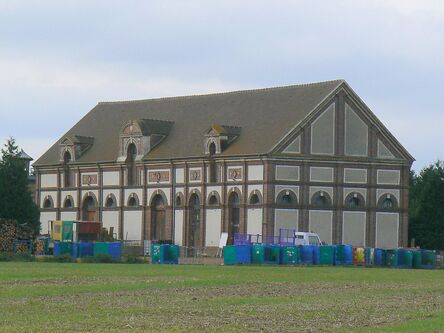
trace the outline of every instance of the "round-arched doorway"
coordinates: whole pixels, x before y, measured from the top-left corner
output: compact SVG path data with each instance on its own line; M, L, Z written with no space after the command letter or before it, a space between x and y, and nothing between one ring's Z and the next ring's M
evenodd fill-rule
M89 195L83 200L82 207L82 220L85 221L98 221L97 206L95 198L93 196Z
M239 196L237 192L231 192L231 193L228 199L229 218L228 225L228 236L227 245L233 245L234 243L234 234L239 233L240 227L239 229L240 223L240 200Z
M152 200L151 205L151 240L155 240L157 241L166 239L165 222L165 202L163 198L160 194L156 194Z
M189 211L187 225L186 236L187 234L186 242L186 246L191 247L195 249L202 246L201 241L201 231L200 208L200 201L199 197L195 192L190 196L189 203Z

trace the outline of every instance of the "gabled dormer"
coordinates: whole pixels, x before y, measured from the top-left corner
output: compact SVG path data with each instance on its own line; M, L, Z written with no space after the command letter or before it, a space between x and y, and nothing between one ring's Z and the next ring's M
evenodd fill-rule
M222 153L231 143L237 139L241 132L241 128L239 127L223 125L216 124L212 124L210 128L206 132L204 136L204 151L206 155L216 155Z
M133 154L135 155L134 160L136 161L140 160L164 139L167 137L174 123L170 121L157 120L153 119L141 119L137 120L129 120L122 128L119 135L119 152L117 162L123 162L127 160L128 153L128 149L131 148Z
M59 150L59 161L63 163L67 163L67 156L69 156L69 162L75 161L81 157L88 149L90 149L94 142L94 137L81 136L77 135L73 135L71 136L67 136L63 138L59 144L60 149Z

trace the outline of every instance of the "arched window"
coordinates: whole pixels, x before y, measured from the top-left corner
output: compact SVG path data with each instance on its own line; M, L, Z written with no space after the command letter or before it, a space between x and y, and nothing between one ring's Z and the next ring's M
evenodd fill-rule
M183 200L182 199L181 193L179 193L176 195L175 202L175 206L177 207L181 207L182 205Z
M214 142L211 142L209 146L208 152L209 150L209 155L212 156L216 154L216 146Z
M53 201L51 196L46 196L48 197L45 197L43 204L43 208L45 209L49 209L54 208L54 206Z
M330 197L327 192L321 191L317 191L312 197L311 203L314 207L321 208L331 208L332 204L332 202Z
M98 221L98 211L96 201L96 199L93 193L88 193L88 194L83 201L82 208L82 220L85 221Z
M187 221L186 226L186 245L193 248L192 250L195 254L196 248L203 246L202 245L201 229L200 208L200 201L199 197L196 193L192 193L189 199L189 207L188 205L189 212Z
M135 193L134 193L130 194L130 195L128 199L127 206L130 207L135 207L139 206L139 202L138 197Z
M113 194L109 194L106 199L105 202L105 207L108 208L112 208L116 207L116 203L117 204L115 196Z
M276 202L279 206L288 207L292 207L296 205L297 203L297 199L296 195L293 191L289 190L283 190L278 194Z
M261 199L260 192L259 192L256 190L252 192L249 199L249 204L252 205L260 205L262 201Z
M169 239L166 232L166 215L165 211L166 207L166 202L161 194L157 194L152 198L151 205L151 240L164 240Z
M72 174L71 172L69 163L70 163L72 159L71 154L69 151L65 151L64 155L63 156L63 160L64 166L63 164L64 174L64 187L72 187L73 184L72 177L73 179Z
M378 208L385 210L393 210L398 208L398 204L396 199L393 195L387 194L380 196L378 203Z
M365 201L362 195L358 193L351 193L346 197L345 201L346 207L350 209L359 209L364 208L365 204Z
M209 198L208 203L208 205L214 206L219 205L219 201L218 197L216 193L212 193Z
M234 245L234 235L240 231L240 197L236 191L232 191L229 196L228 201L229 215L228 232L228 236L227 245Z
M65 199L64 204L64 208L73 208L74 204L73 198L71 196L67 196Z
M215 183L219 181L218 168L216 162L213 157L216 153L216 144L213 142L211 142L208 148L210 160L209 167L209 182L211 183Z
M132 143L128 145L127 152L127 157L126 161L127 167L127 180L128 186L136 185L136 166L135 161L137 154L137 149L134 143Z

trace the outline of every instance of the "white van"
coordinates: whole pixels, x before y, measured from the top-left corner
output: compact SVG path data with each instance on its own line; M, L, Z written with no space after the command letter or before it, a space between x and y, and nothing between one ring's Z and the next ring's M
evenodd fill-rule
M295 245L318 245L316 246L323 245L317 233L305 232L294 232L295 241Z

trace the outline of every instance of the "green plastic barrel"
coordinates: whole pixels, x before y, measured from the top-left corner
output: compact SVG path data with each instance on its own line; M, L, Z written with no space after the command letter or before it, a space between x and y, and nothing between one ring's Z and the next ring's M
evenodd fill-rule
M401 254L402 255L398 256L398 266L402 268L412 268L413 264L413 252L410 250L409 250L402 249L397 252Z
M71 255L72 247L72 243L70 242L61 242L59 243L60 249L60 254L62 255L67 254Z
M108 255L108 244L104 242L95 242L93 246L94 256L96 256L100 254L103 254Z
M371 266L375 265L375 257L374 252L375 252L373 248L371 248L367 247L366 249L365 247L365 265L367 266Z
M255 264L263 264L264 262L264 246L261 244L256 244L252 246L252 263Z
M420 251L412 251L412 267L416 269L417 269L421 268L422 260L422 256Z
M151 255L152 263L160 263L163 257L163 247L159 244L153 244L151 247Z
M299 264L300 262L300 258L299 247L297 246L283 246L281 249L281 258L280 263L285 265L292 264Z
M324 246L320 246L320 264L323 265L334 265L335 249L335 247L334 246L326 245Z
M434 251L428 250L421 250L422 259L421 268L430 269L431 269L435 268L436 260L436 254Z
M236 246L232 245L227 245L229 246L225 246L223 250L224 258L224 264L227 265L232 265L236 264Z
M179 257L179 246L171 245L172 246L168 246L168 251L167 255L165 259L166 260L170 262L174 262L178 261Z
M394 267L398 266L398 256L397 249L390 249L386 250L386 266L390 267Z

